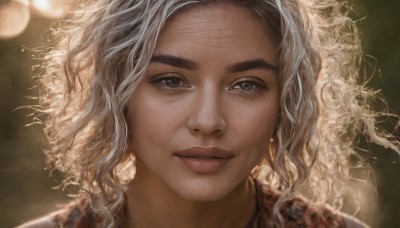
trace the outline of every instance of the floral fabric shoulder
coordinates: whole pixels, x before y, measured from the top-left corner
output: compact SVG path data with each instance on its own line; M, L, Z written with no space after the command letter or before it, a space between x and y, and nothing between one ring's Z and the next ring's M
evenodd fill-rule
M52 218L57 227L68 228L96 228L96 222L98 224L99 219L92 210L91 210L86 198L80 198L66 205L67 206Z
M355 228L353 227L366 228L370 226L352 217L334 209L325 204L315 204L302 197L294 197L294 198L284 201L279 209L282 216L285 228L304 228L308 227L317 228ZM272 189L265 185L257 185L258 211L257 220L254 227L261 228L274 228L281 227L281 225L275 223L273 219L273 209L282 194L281 192Z

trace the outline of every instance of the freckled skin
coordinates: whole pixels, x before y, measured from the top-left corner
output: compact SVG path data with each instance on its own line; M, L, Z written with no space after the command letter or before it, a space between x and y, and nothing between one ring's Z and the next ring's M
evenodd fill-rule
M144 79L133 94L128 107L128 123L130 132L131 150L136 156L137 173L131 184L128 199L132 203L129 213L136 214L143 212L153 215L157 210L160 215L169 215L168 220L172 223L175 214L181 214L179 220L182 225L182 214L192 214L187 218L200 218L203 223L220 220L221 216L214 210L230 212L231 221L235 213L240 214L237 219L251 215L239 210L253 211L249 208L255 205L246 189L246 181L251 171L265 156L275 127L279 105L279 91L277 74L274 70L259 68L233 73L226 70L233 64L252 59L262 59L274 66L277 64L277 51L264 25L245 9L228 4L213 4L208 6L199 6L184 11L169 19L162 30L153 55L170 55L190 60L199 66L195 69L185 69L158 62L151 62ZM194 146L217 147L234 153L234 157L218 171L210 174L200 174L187 169L174 153ZM172 87L169 80L160 80L165 75L179 77L178 86ZM245 84L240 84L240 80L257 79L258 86L252 82L250 91L245 90ZM231 212L227 207L233 202L244 207ZM142 205L141 209L135 208L134 204ZM202 211L200 217L195 213ZM137 220L131 224L141 222ZM146 225L152 225L147 221Z

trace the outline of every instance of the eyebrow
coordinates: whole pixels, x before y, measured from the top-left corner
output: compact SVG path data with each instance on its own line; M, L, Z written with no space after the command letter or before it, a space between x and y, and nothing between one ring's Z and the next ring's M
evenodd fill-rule
M191 60L175 56L169 55L153 55L151 59L151 62L156 62L188 70L195 70L199 68L199 65ZM236 63L227 67L227 71L231 73L236 73L245 71L253 69L257 69L260 68L268 70L272 70L276 71L277 67L260 58L255 59L243 61L243 62Z
M168 55L153 55L151 59L151 62L156 62L165 64L184 69L191 70L195 70L199 68L198 64L190 60L179 57Z
M243 72L244 71L261 68L261 69L272 70L276 71L277 69L277 67L267 62L263 59L260 58L258 59L249 60L237 63L230 66L228 66L227 70L231 73Z

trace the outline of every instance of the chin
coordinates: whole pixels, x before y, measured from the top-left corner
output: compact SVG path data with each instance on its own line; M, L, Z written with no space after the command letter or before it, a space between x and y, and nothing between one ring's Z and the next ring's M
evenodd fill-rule
M229 195L237 186L237 184L231 183L211 182L197 181L191 181L184 184L184 186L179 186L174 192L181 198L190 201L208 202L217 201L222 199Z

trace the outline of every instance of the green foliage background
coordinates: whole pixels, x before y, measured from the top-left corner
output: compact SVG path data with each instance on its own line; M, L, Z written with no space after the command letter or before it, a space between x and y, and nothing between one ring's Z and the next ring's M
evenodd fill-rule
M7 40L0 40L0 227L12 227L33 217L39 216L54 209L54 204L68 201L67 197L59 190L50 190L57 182L53 179L48 178L48 173L44 168L44 156L41 151L43 139L39 126L25 127L31 120L26 117L28 110L12 111L17 107L33 103L24 96L35 96L35 89L29 89L32 85L32 78L31 67L34 63L29 53L23 47L36 47L42 44L41 35L50 25L52 21L37 17L33 17L27 30L21 35L15 38ZM351 0L357 13L353 16L357 19L362 19L358 23L361 30L362 39L365 52L375 58L379 69L367 86L377 89L382 89L382 94L386 97L392 112L400 114L400 1L394 0ZM399 157L393 152L374 146L368 146L370 151L368 156L375 158L368 160L376 172L379 209L374 217L362 218L378 227L400 227L400 184L399 180L400 170Z

